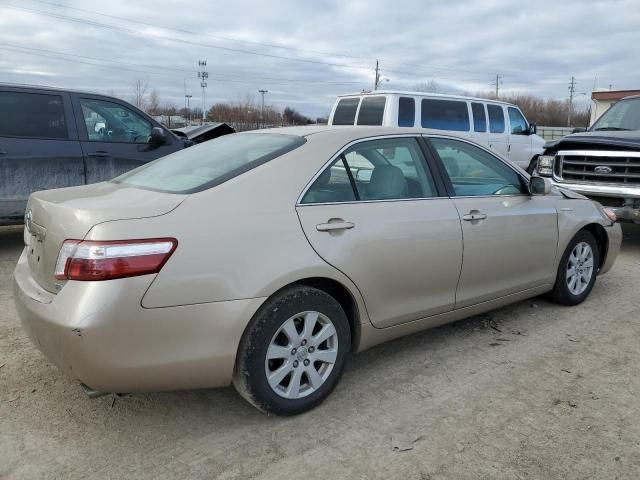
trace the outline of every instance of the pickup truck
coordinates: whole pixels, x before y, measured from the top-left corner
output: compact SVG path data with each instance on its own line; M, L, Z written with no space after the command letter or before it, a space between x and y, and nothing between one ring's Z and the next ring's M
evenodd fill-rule
M194 131L171 131L137 108L121 100L103 95L45 87L0 84L0 225L22 223L28 196L35 191L94 183L108 180L143 164L201 141L235 131L226 124L205 125Z
M629 222L640 223L640 96L625 97L610 107L590 128L547 143L544 152L537 160L537 171L539 175L550 177L552 184L574 191L590 198L612 209L620 220Z

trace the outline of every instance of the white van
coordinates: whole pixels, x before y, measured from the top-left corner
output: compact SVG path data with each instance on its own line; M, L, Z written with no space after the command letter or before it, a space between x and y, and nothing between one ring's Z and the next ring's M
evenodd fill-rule
M531 172L535 164L537 156L542 153L545 140L536 134L536 125L529 123L516 105L503 102L478 98L430 93L389 91L378 91L339 95L332 109L329 119L329 125L375 125L397 127L421 127L431 129L460 132L467 132L470 140L488 147L500 155L511 160L522 168Z

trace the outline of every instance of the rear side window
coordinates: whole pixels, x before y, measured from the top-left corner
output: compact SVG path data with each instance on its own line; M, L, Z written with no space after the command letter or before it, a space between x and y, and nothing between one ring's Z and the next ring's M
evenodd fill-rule
M484 104L480 103L471 103L472 109L474 128L474 132L487 132L487 124Z
M363 98L358 115L357 125L381 126L383 122L383 116L386 103L386 97L381 96L379 97L367 97Z
M162 192L183 194L199 192L211 188L235 177L284 154L302 145L306 141L303 137L281 134L250 133L226 135L171 154L144 165L113 180L114 182Z
M398 124L399 127L413 127L415 122L415 102L414 98L408 97L399 97Z
M360 99L359 96L355 98L344 98L339 101L337 106L335 110L332 125L354 125L356 113Z
M503 109L500 105L487 105L489 119L490 131L492 133L504 133L505 129L505 121Z
M421 123L423 128L427 128L456 131L469 131L469 119L468 110L466 102L449 100L431 99L423 99L421 105Z
M64 115L63 98L58 95L40 94L16 92L0 92L0 136L31 138L56 139L68 139L68 133Z

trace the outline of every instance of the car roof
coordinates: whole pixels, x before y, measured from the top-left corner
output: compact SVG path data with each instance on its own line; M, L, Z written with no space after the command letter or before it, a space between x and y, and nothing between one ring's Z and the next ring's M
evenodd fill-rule
M30 89L42 91L48 91L62 93L60 92L72 93L87 94L114 98L113 95L110 95L93 91L59 87L33 84L10 83L8 82L0 82L0 88L7 88Z
M338 98L346 97L361 96L390 95L407 95L433 98L452 99L476 101L490 103L509 105L513 105L512 103L491 99L476 97L461 95L436 93L413 91L385 90L377 90L373 91L363 91L354 93L338 95Z

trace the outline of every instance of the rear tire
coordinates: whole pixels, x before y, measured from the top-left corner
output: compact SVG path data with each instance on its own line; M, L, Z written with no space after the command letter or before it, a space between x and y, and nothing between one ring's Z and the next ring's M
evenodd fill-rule
M558 267L556 281L553 289L550 293L551 299L557 303L570 306L579 304L585 300L591 291L595 283L599 265L599 252L597 243L593 235L585 229L577 233L569 243L562 257Z
M256 314L244 334L239 347L233 382L239 393L254 406L265 412L277 415L294 415L312 409L324 400L336 386L343 372L351 343L349 322L343 309L335 299L323 291L311 287L295 286L284 290L266 302Z

